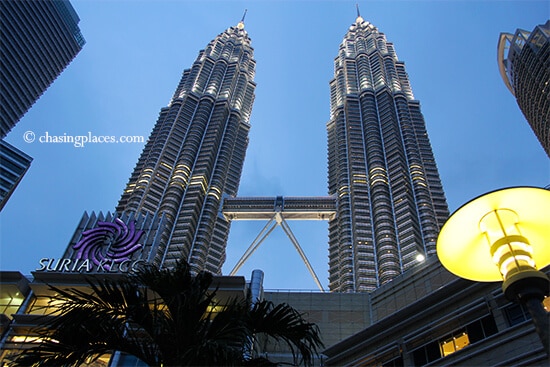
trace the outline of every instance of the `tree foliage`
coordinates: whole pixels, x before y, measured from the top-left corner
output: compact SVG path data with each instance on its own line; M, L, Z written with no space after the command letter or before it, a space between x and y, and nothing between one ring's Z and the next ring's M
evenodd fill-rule
M262 335L286 343L294 356L294 364L302 363L307 366L311 365L322 344L317 326L306 321L299 312L287 304L276 305L269 301L234 298L221 305L217 299L216 290L210 291L214 276L204 271L193 277L187 263L181 262L173 269L158 269L152 266L144 267L139 273L115 280L94 278L88 280L89 287L64 289L51 286L55 294L50 300L52 312L44 317L36 331L42 341L36 346L28 350L14 362L16 366L78 366L117 351L135 356L150 366L212 366L275 365L270 361L255 355L254 350Z

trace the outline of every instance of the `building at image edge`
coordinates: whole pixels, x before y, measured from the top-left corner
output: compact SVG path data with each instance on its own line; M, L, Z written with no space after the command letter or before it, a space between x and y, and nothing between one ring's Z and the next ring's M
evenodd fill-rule
M506 86L515 97L518 105L547 155L550 157L550 19L544 24L538 25L530 32L519 28L514 34L508 33L501 33L498 44L498 63L501 76Z
M68 0L44 0L40 1L0 1L0 13L2 17L2 38L0 45L0 138L5 137L8 133L76 56L84 46L85 42L78 25L80 19L71 4Z

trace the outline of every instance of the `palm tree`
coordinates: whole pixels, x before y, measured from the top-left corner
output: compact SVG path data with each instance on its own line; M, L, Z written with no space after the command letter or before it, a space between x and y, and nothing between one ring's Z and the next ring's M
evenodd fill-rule
M205 271L193 276L187 263L181 262L172 270L160 269L150 266L145 267L138 273L118 280L100 279L89 279L89 290L52 288L56 294L50 301L56 304L55 310L43 319L37 331L42 341L36 346L28 350L14 362L16 366L76 366L96 360L101 356L117 351L135 356L150 366L211 366L276 365L266 359L255 356L254 349L261 336L265 335L287 344L292 352L295 364L300 363L310 367L322 344L317 326L304 320L301 314L287 304L275 304L267 300L233 299L226 304L216 302L216 291L209 291L214 277Z

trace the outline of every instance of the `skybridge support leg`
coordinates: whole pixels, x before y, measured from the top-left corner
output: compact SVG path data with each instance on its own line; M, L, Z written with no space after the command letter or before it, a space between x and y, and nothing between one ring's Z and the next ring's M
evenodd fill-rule
M231 276L234 276L242 266L256 250L261 244L270 234L274 230L278 224L275 220L277 215L274 215L267 223L263 228L258 235L253 241L249 247L242 256L233 269L230 273Z
M302 249L293 233L288 224L280 214L277 214L277 221L281 226L284 231L293 244L303 261L310 273L313 279L317 285L320 290L324 292L324 290L317 276L305 254Z

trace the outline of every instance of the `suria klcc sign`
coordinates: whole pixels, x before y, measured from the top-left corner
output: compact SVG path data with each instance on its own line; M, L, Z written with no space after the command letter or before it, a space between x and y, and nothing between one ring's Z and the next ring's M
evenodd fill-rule
M135 224L132 220L128 225L118 218L113 222L105 222L99 221L96 227L82 232L82 237L73 247L74 252L72 258L63 258L59 259L51 258L42 258L40 261L40 267L35 271L42 272L58 272L99 273L105 272L110 273L118 273L135 272L144 261L139 259L135 261L131 259L132 255L143 247L139 242L144 231L135 229Z

